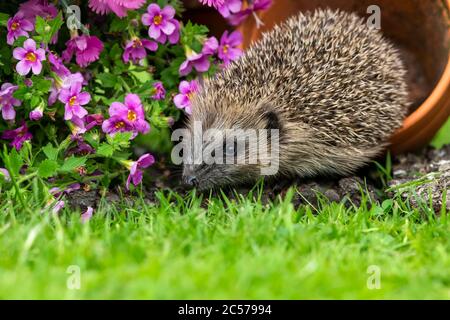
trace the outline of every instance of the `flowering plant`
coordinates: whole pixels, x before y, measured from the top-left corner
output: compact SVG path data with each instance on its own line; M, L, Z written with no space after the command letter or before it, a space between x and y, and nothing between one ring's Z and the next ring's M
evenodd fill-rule
M19 6L16 12L0 14L0 191L15 192L20 199L20 191L39 186L40 200L56 212L64 206L63 195L80 188L108 188L113 181L130 189L142 183L143 169L155 163L155 158L147 153L138 158L131 151L132 144L140 140L149 145L170 145L168 134L171 125L182 116L191 112L190 98L199 89L198 77L211 76L218 68L224 68L242 54L239 48L242 38L238 31L224 33L219 39L209 36L207 27L181 20L182 4L179 0L148 1L144 0L90 0L81 8L73 6L66 0L57 5L45 0L29 0ZM201 2L215 7L234 24L238 15L249 15L268 0L252 0L245 9L240 0L205 1Z

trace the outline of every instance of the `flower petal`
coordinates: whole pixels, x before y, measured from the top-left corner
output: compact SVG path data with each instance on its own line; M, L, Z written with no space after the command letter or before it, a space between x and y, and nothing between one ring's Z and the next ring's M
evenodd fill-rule
M19 48L14 49L13 53L13 57L18 60L21 60L25 59L27 52L25 49L19 47Z
M81 93L77 95L77 100L80 105L85 105L89 103L91 99L91 97L89 93L87 92L81 92Z
M38 60L36 61L31 65L33 73L33 74L38 75L41 73L42 69L42 63Z
M16 71L17 71L19 75L25 76L26 75L30 72L31 68L31 64L24 60L21 60L16 66Z
M28 39L24 42L23 47L24 49L28 51L34 51L32 52L36 51L36 42L32 39Z

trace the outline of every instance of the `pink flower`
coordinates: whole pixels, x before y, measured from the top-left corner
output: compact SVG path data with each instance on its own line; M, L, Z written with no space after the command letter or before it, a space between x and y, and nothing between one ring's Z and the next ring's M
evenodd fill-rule
M219 45L217 40L214 36L206 40L203 45L202 52L198 53L190 49L188 49L186 54L188 58L180 66L179 71L180 75L184 76L190 73L193 68L198 72L205 72L209 70L210 64L209 57L214 54L217 50Z
M258 27L262 25L263 24L262 22L257 15L256 12L259 11L268 9L272 4L272 0L254 0L247 8L229 16L228 21L233 25L238 25L241 23L251 15L253 15L256 20L257 26Z
M157 100L161 100L165 99L166 91L162 83L163 82L155 82L153 85L154 91L155 93L153 94L152 99Z
M161 43L165 43L169 38L169 42L173 44L177 43L179 39L179 32L180 26L178 21L174 18L175 14L175 10L172 6L168 5L161 9L158 4L153 3L148 6L147 11L141 18L142 22L145 26L149 26L149 30L148 33L151 38L156 40Z
M191 114L192 112L191 105L191 101L195 93L197 93L199 89L199 85L197 81L195 80L190 81L192 82L183 81L180 83L179 88L180 93L174 97L174 102L177 108L186 110L186 113Z
M22 125L16 129L12 130L5 130L2 135L0 139L11 140L13 141L9 145L13 147L18 151L22 148L24 142L32 139L32 134L28 132L28 128L25 122L22 122Z
M59 213L65 206L65 202L63 201L56 201L56 204L54 205L52 209L52 213L55 214Z
M66 154L66 157L76 154L77 155L86 155L95 153L95 151L90 145L85 142L83 137L81 135L77 134L71 136L71 140L75 142L76 142L76 146L66 151L65 156Z
M89 0L89 7L95 12L99 14L107 14L113 12L118 16L122 18L126 16L129 10L133 10L138 9L147 1L145 0Z
M232 14L236 13L240 11L242 7L242 0L225 0L223 4L217 8L220 14L225 18L227 18Z
M199 0L203 5L207 5L207 6L216 8L217 9L221 6L223 6L226 0Z
M158 45L156 42L149 40L136 38L127 42L123 55L123 62L128 63L130 59L136 64L146 57L147 53L146 54L146 49L151 51L155 51L158 49Z
M14 17L9 19L7 25L7 31L8 29L7 38L7 44L12 45L17 38L21 36L25 36L27 37L30 35L27 33L35 29L33 23L25 18L23 13L19 12L14 16Z
M50 64L51 70L57 75L62 78L62 77L66 77L70 75L71 73L67 67L63 64L62 60L56 53L48 51L48 57Z
M91 63L99 59L99 54L103 51L104 45L96 36L91 36L83 35L81 36L77 36L69 40L66 44L67 48L62 54L63 59L67 64L71 59L75 53L77 64L82 67L86 67Z
M27 39L24 43L23 48L18 48L14 49L13 53L13 57L18 60L20 60L16 67L17 72L23 76L27 75L32 69L33 74L37 75L41 73L42 69L42 61L46 60L45 53L45 49L36 49L36 42L32 39Z
M92 207L88 207L86 211L81 215L81 222L84 223L85 223L91 219L93 215L93 209Z
M155 158L150 154L144 154L144 155L140 157L137 161L133 162L126 162L126 166L130 169L130 173L127 179L126 186L127 190L129 190L130 182L131 182L136 186L142 182L143 174L142 168L143 169L144 169L154 164L155 162Z
M1 86L0 91L0 109L2 112L2 116L4 120L14 120L16 115L16 113L13 107L16 106L20 106L22 102L18 100L13 97L14 90L15 91L19 87L15 86L14 86L10 83L5 83Z
M34 26L36 16L40 16L47 20L53 19L59 14L57 9L53 4L49 4L47 0L30 0L20 5L19 12L25 16L25 18L31 21Z
M125 98L125 104L118 102L113 102L110 107L109 110L110 119L103 122L102 128L105 133L112 134L119 132L133 132L133 138L139 133L148 133L150 129L150 126L146 120L143 107L139 96L135 94L128 94Z
M54 104L57 100L61 90L65 89L69 89L77 83L81 85L84 83L84 78L81 73L78 72L74 74L70 74L70 71L69 73L66 77L66 75L61 75L61 77L56 79L51 79L52 83L52 86L50 90L50 94L48 100L48 105L50 106Z
M3 168L0 168L0 178L1 176L4 180L5 181L10 181L10 175L7 169Z
M55 19L58 14L58 10L53 4L49 4L47 0L30 0L20 5L20 9L18 13L22 14L28 21L30 21L33 26L35 25L36 16L39 16L47 20ZM58 34L54 34L56 35L51 39L51 43L56 43L58 38Z
M30 112L29 115L30 120L35 121L36 121L40 120L43 116L43 106L39 106Z
M81 92L83 86L78 82L72 86L68 89L62 89L59 96L59 100L65 104L65 113L64 120L71 120L74 116L82 118L88 114L87 110L81 106L88 104L91 98L90 94L86 92Z
M225 65L227 65L231 62L239 58L242 54L242 50L237 47L243 42L242 34L238 31L235 31L228 35L228 31L225 31L221 38L218 53L219 58L223 60Z

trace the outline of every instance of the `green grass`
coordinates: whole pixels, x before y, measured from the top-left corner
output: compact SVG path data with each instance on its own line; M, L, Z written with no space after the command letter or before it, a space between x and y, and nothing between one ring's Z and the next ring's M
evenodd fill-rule
M379 207L367 202L358 207L322 201L317 213L310 207L294 208L290 200L293 191L281 202L266 206L248 197L238 201L211 199L206 207L202 207L200 199L193 195L183 199L174 194L158 194L161 203L157 206L137 204L133 207L112 207L105 202L88 224L80 224L79 213L66 212L59 217L46 213L38 213L28 216L15 212L12 203L6 203L1 207L0 228L0 298L96 299L100 298L191 299L293 299L336 298L341 299L364 298L427 298L450 299L450 225L446 215L439 217L412 209L400 201ZM81 273L81 289L71 291L66 284L71 275L66 272L71 265L79 266ZM370 290L367 286L370 265L376 265L381 273L381 288Z
M0 194L0 299L113 299L376 299L450 299L450 230L449 213L442 211L439 217L425 205L416 210L397 198L383 202L382 206L370 203L367 198L358 207L344 203L330 203L324 200L317 207L303 206L294 209L291 200L296 190L291 190L285 198L267 206L249 196L236 201L225 198L210 198L206 206L195 193L183 198L174 193L158 193L159 205L149 205L140 200L135 205L123 204L114 206L103 200L90 223L80 224L80 213L67 210L57 216L41 210L34 199L42 191L37 183L32 193L23 193L22 201L28 206L27 212L21 208L20 202L13 198L14 190ZM73 283L74 275L69 272L73 265L80 270L81 286L79 290L70 289L66 282ZM379 272L380 288L370 289L366 283L374 283L371 265ZM450 130L448 124L436 138L435 144L446 143Z

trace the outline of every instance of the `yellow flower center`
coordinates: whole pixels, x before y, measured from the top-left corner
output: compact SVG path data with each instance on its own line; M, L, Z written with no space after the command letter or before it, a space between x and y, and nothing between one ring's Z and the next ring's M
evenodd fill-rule
M11 30L15 31L16 30L20 27L20 24L17 22L13 22L11 26Z
M36 55L32 52L28 52L30 53L27 53L25 58L27 58L25 59L31 62L35 62L37 59Z
M137 118L137 114L134 112L130 110L129 112L128 110L127 119L130 121L135 121Z
M121 129L125 127L125 123L123 121L119 121L121 122L117 122L115 125L116 130L117 129Z
M75 96L74 96L70 98L69 101L69 105L71 106L75 105L77 101L77 97Z
M135 39L133 42L133 48L142 47L142 41L141 43L140 39Z
M227 53L229 49L229 45L225 45L223 48L223 53L226 54Z
M153 20L154 24L158 26L159 25L161 24L163 19L162 15L158 15L156 16L155 16Z
M192 100L194 97L194 92L189 92L191 93L187 94L187 97L190 99L188 100Z

